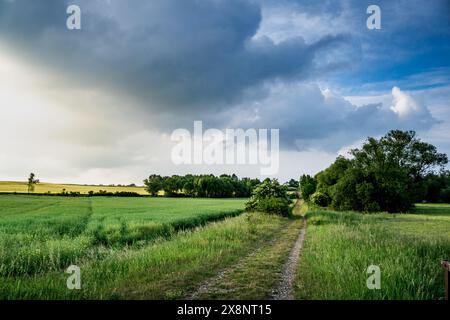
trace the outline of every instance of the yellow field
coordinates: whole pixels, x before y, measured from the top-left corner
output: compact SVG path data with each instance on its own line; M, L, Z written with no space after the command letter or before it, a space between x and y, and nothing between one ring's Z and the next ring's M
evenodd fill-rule
M97 191L104 190L110 192L119 192L121 191L134 192L145 195L149 193L145 191L144 187L110 186L88 185L64 184L58 184L42 182L36 185L34 192L37 193L61 193L64 188L66 192L79 192L86 195L90 191L99 192ZM0 192L8 192L27 193L27 182L9 181L0 181Z

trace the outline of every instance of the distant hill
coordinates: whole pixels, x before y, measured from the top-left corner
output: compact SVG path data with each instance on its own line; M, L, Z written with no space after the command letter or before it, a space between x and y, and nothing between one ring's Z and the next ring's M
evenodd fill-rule
M134 187L128 186L113 186L91 185L63 184L41 182L36 185L34 193L54 193L52 194L61 193L64 188L66 192L79 192L86 195L90 191L99 192L100 190L104 190L108 192L119 192L121 191L134 192L145 195L149 195L148 194L143 186L138 186ZM12 192L23 193L27 193L27 182L11 181L0 181L0 193L8 193Z

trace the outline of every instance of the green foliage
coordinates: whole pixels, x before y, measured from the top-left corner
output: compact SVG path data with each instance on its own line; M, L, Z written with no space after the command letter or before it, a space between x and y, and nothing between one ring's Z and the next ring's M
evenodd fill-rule
M289 190L296 190L294 191L298 190L299 186L299 181L298 181L294 179L290 179L286 184Z
M257 204L255 208L255 211L263 212L271 214L275 214L283 216L290 216L291 214L291 210L290 206L291 202L289 200L280 198L272 197L268 197L270 198L261 199Z
M330 197L326 194L319 191L317 191L310 196L310 202L315 205L322 207L327 207L330 203Z
M440 202L450 203L450 187L448 187L446 188L441 190L439 194L439 198Z
M144 181L147 191L154 196L158 195L158 191L163 190L166 197L194 197L217 198L232 198L230 197L240 198L249 197L256 185L261 182L257 179L253 179L247 178L239 179L235 174L231 175L222 175L218 177L213 175L193 175L189 174L184 176L180 176L176 175L163 177L156 175L152 175Z
M317 183L315 179L309 175L302 175L300 178L300 185L299 183L301 197L303 200L308 201L310 200L310 196L316 191Z
M259 185L255 189L252 196L246 204L246 211L258 211L277 214L287 216L291 214L291 210L290 205L292 202L287 193L287 188L279 183L276 179L271 180L267 178Z
M339 180L346 176L347 172L347 168L348 170L352 164L350 160L343 157L339 155L333 164L331 164L328 168L323 171L318 173L315 178L317 182L317 190L324 193L328 195L332 198L334 197L334 190L336 185Z
M159 191L163 188L163 181L161 176L153 174L154 175L150 175L149 178L145 179L144 182L147 191L153 196L157 196Z
M370 212L376 211L403 212L408 211L414 202L424 197L425 190L424 181L427 175L432 174L434 169L443 167L448 162L446 154L438 154L435 147L416 138L413 131L406 132L395 130L378 140L374 138L369 138L360 149L351 150L352 159L346 159L339 156L330 167L316 175L317 183L317 190L329 196L332 200L331 204L335 209L344 210L352 210Z
M430 173L423 179L421 189L424 195L420 200L424 200L426 202L433 203L442 202L440 203L450 202L450 171L445 171L438 174Z

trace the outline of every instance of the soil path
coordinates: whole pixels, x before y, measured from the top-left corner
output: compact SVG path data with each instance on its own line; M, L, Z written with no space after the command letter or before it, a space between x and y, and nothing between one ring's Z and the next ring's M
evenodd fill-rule
M271 299L278 300L293 300L294 298L293 292L294 292L293 288L295 280L296 272L297 264L298 266L299 257L302 247L305 235L306 229L306 221L304 218L302 226L300 230L299 235L290 253L287 261L285 265L281 280L278 285L273 291L274 293Z

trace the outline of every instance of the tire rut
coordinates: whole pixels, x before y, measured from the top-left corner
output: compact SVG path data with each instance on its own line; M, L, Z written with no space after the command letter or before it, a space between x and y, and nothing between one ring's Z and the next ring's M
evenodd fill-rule
M298 236L290 253L287 261L285 265L281 280L276 288L273 289L273 294L271 298L273 300L294 300L294 289L293 289L296 273L296 268L298 264L299 260L300 253L302 248L305 235L306 231L306 219L303 218L303 222Z

